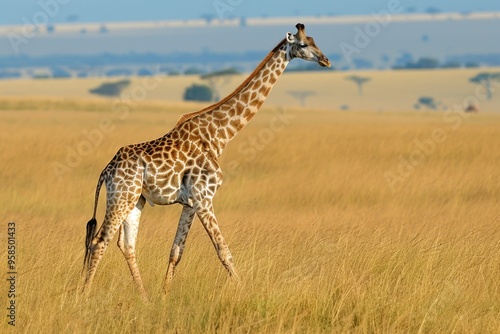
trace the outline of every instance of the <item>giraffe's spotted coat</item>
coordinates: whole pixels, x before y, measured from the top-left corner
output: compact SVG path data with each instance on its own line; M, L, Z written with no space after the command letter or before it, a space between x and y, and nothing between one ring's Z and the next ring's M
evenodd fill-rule
M297 57L329 65L329 61L315 45L313 40L305 35L303 25L297 24L297 35L290 34L269 53L249 77L231 94L218 103L199 111L182 116L174 128L162 137L148 142L121 147L102 172L97 185L93 221L95 221L98 199L101 186L105 182L107 194L106 211L103 224L87 246L87 271L85 287L89 288L98 265L109 243L118 231L118 246L123 253L134 281L142 297L146 300L146 295L136 262L135 248L140 216L146 202L152 205L165 205L180 203L183 207L171 252L165 282L165 291L170 284L176 267L182 256L186 238L196 214L211 239L220 260L231 276L237 276L229 249L218 226L212 204L212 200L223 179L222 171L218 163L218 158L231 140L255 115L292 58ZM305 43L311 44L306 48L297 45Z

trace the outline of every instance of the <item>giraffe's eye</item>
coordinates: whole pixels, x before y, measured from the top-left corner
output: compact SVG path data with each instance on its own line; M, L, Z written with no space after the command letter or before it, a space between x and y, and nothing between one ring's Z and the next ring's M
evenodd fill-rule
M304 48L308 46L308 45L304 43L300 43L299 46L299 47Z

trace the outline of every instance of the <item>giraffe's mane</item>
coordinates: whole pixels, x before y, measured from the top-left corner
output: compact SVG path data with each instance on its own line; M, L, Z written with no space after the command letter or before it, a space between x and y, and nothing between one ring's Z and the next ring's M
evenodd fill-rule
M203 109L198 111L189 113L182 115L176 124L176 127L182 123L191 119L197 116L205 113L211 111L227 102L246 86L250 81L264 66L269 60L284 44L286 39L284 39L274 47L272 51L268 53L268 54L259 64L243 83L240 84L234 91L224 98L218 102Z

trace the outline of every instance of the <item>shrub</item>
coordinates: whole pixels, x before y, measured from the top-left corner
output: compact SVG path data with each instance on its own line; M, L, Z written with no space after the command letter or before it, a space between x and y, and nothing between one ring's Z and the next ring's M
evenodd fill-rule
M211 101L213 96L213 93L211 89L206 85L198 84L194 84L187 88L186 89L184 95L184 100L189 101Z
M128 80L122 80L117 82L111 83L104 83L99 86L99 87L92 89L89 90L90 93L100 95L113 97L114 96L118 96L121 94L122 90L126 88L130 83L130 81Z
M415 109L419 109L423 107L433 110L437 110L438 106L440 103L436 101L433 97L423 96L418 99L418 101L414 106Z

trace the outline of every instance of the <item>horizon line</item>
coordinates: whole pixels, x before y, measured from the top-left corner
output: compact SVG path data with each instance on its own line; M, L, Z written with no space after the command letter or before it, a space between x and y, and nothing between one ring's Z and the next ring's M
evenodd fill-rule
M367 23L388 14L390 21L403 23L408 22L448 21L483 20L500 19L500 11L484 12L469 12L465 13L455 12L447 12L430 14L428 13L414 13L392 14L388 11L381 11L366 15L336 15L314 16L266 17L242 17L227 19L220 19L216 18L206 19L168 20L101 22L76 22L50 23L39 25L32 24L31 28L35 28L37 34L82 33L102 33L104 28L107 31L139 30L146 29L173 28L229 27L245 26L250 27L262 26L293 25L300 21L305 22L309 25L330 24L350 24ZM14 33L21 34L25 33L25 28L31 26L26 24L20 25L0 25L0 36ZM52 26L55 30L50 32L45 27Z

